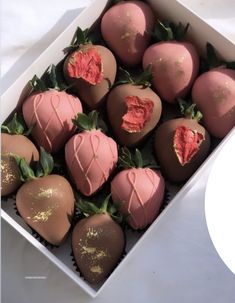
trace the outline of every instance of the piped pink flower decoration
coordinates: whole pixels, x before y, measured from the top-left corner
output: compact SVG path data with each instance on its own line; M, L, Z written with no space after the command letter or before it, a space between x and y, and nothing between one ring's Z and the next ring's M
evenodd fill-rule
M198 132L184 126L180 126L176 129L174 137L174 149L177 157L179 161L182 166L190 162L193 157L198 151L202 142L205 138L204 138L203 134L199 133Z
M145 125L151 118L151 116L153 112L154 105L153 101L147 98L142 99L136 96L128 96L125 98L125 102L127 107L127 112L122 118L122 123L121 128L125 130L130 133L134 133L139 132L143 129Z
M103 79L102 60L100 55L94 47L92 49L92 47L85 50L81 50L74 52L69 61L67 67L68 75L73 78L81 78L87 82L93 85L99 84Z

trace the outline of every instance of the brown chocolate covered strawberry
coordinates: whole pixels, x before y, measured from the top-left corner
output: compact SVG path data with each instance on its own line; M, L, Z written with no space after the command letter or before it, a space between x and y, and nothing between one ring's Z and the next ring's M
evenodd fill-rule
M28 127L33 127L32 136L37 144L37 145L42 146L50 153L55 153L59 151L70 137L75 133L76 129L71 120L78 112L82 112L82 106L80 100L76 97L65 92L64 87L60 86L57 80L56 73L56 67L52 65L49 73L51 80L49 86L35 76L30 82L34 88L34 92L24 101L22 108L24 119Z
M120 163L125 169L117 174L111 182L111 192L113 201L119 212L126 216L128 224L134 229L142 229L151 223L157 216L159 212L164 196L165 184L164 180L159 171L150 168L143 165L143 161L140 153L137 149L133 157L127 148L123 148L120 158Z
M78 28L70 47L68 48L71 52L68 55L64 63L64 74L66 79L69 84L73 84L74 89L83 102L91 109L97 108L103 101L110 88L114 82L116 74L116 61L111 51L107 48L101 45L93 45L89 39L87 30L83 31L79 28Z
M74 228L72 235L72 248L75 260L78 267L85 279L92 284L96 284L103 281L111 272L117 264L124 251L125 243L125 237L122 228L113 220L112 216L109 212L108 205L109 195L100 208L96 207L95 205L85 201L79 204L81 210L86 214L87 218L80 220Z
M109 94L107 100L107 112L110 123L115 136L120 144L129 147L135 146L142 142L147 135L152 131L157 124L160 118L162 110L161 100L155 92L149 87L150 83L145 78L149 79L149 72L147 69L140 78L134 81L127 71L124 71L126 79L123 84L116 85Z
M35 172L29 167L23 158L16 157L16 159L20 169L22 179L25 183L18 191L16 197L16 206L19 213L25 222L44 239L51 244L58 246L65 240L71 225L71 220L74 213L74 206L75 200L72 188L67 180L62 176L53 174L49 175L53 168L53 159L42 147L40 150L40 160L37 164Z
M19 169L15 160L14 155L25 158L27 164L32 164L39 159L39 154L37 149L33 143L26 137L27 133L25 133L25 126L23 122L15 113L13 118L10 122L5 125L0 126L2 130L1 137L1 196L4 196L13 193L21 184Z
M100 189L103 184L107 181L110 175L116 166L118 159L117 144L113 139L105 135L100 129L96 129L97 125L98 112L93 111L87 115L79 113L75 119L73 120L76 125L84 130L78 134L73 136L67 143L65 147L65 159L69 173L77 188L83 195L90 196Z
M210 136L204 127L198 123L202 116L200 112L194 113L195 103L188 108L184 103L185 110L182 109L186 117L169 120L160 125L155 134L155 152L162 169L169 180L176 182L181 182L187 180L192 175L205 159L208 154L210 146Z

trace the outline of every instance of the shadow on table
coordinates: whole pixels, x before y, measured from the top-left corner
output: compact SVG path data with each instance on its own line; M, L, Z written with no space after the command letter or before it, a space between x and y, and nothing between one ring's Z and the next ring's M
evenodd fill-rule
M5 92L11 84L13 84L17 78L21 75L30 64L34 62L41 53L52 43L65 28L81 13L84 8L77 8L79 9L71 10L67 11L49 31L36 43L25 52L15 63L10 69L1 79L1 88L0 90L1 94Z

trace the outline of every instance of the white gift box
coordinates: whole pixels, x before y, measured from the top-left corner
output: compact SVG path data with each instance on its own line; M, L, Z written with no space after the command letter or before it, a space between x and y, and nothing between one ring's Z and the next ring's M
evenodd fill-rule
M91 286L82 278L78 274L73 266L70 254L71 250L71 241L70 237L60 248L49 249L44 246L36 239L31 235L31 231L21 218L16 215L14 208L14 200L2 204L1 216L5 220L22 235L33 245L46 256L73 280L91 296L94 297L105 288L108 283L112 283L113 277L119 275L120 271L127 270L124 264L128 264L128 259L132 257L136 252L137 247L140 247L145 239L150 238L154 231L158 226L158 222L172 219L168 214L170 207L167 207L144 234L141 238L141 234L130 234L127 243L127 254L124 259L104 283L95 287ZM109 0L95 0L92 5L81 13L70 25L40 56L15 82L2 96L1 107L1 122L5 120L9 115L24 98L23 90L30 79L36 74L40 76L51 63L56 64L64 57L63 50L69 44L78 25L84 29L89 27L95 22L102 12L107 4ZM203 52L207 41L213 44L217 51L225 60L229 61L234 60L235 48L232 42L225 38L194 13L177 1L151 0L149 2L155 10L157 16L176 22L190 23L189 37L195 42L199 49ZM193 176L171 201L172 205L181 200L183 196L187 194L202 175L210 160L208 158ZM232 131L222 142L209 158L213 158L223 144L224 145L234 131ZM161 245L161 240L158 244Z

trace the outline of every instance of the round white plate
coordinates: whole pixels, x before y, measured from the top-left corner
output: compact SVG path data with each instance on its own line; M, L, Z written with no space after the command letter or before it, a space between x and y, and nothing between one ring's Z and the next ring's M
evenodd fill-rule
M235 274L235 132L233 135L220 152L212 168L207 185L205 199L205 212L208 229L212 241L219 255L228 268Z

